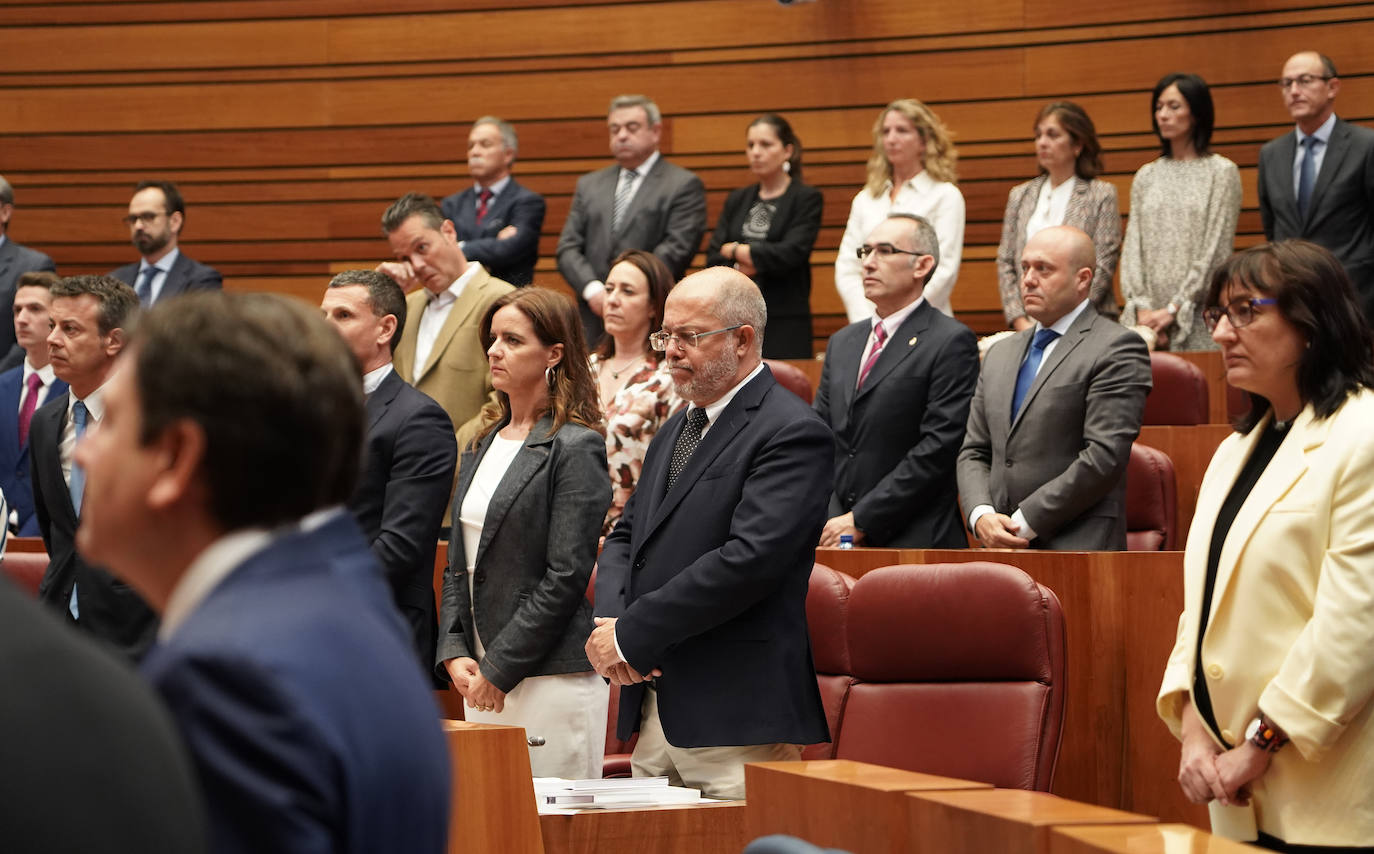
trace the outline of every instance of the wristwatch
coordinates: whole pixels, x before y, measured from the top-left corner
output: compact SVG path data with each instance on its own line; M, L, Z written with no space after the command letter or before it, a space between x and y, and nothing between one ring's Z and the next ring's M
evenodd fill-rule
M1245 732L1246 739L1260 749L1271 753L1276 752L1290 740L1278 731L1262 714L1250 722Z

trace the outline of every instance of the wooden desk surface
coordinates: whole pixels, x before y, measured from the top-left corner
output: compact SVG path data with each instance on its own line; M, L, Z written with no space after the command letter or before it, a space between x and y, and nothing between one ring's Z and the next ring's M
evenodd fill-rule
M987 851L1002 854L1046 854L1049 849L1049 832L1052 827L1063 825L1155 823L1155 818L1061 798L1044 793L1004 789L912 793L907 795L911 851L927 851L948 854L982 854Z
M745 803L740 800L713 804L678 805L628 810L591 810L568 814L539 816L545 854L693 854L739 854L749 841L745 829Z
M1089 826L1076 827L1062 826L1051 830L1049 849L1050 854L1146 854L1254 854L1255 848L1212 835L1183 824L1161 824L1157 825Z

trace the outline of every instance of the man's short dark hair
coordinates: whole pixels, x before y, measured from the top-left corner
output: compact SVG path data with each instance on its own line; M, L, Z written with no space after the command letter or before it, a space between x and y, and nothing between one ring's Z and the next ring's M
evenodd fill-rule
M61 278L49 287L53 297L78 297L89 293L98 300L98 330L101 336L107 336L115 329L123 329L126 335L130 334L139 311L139 300L134 290L128 284L109 276L80 275Z
M345 271L335 276L328 285L330 289L354 286L367 287L369 308L378 319L391 315L396 316L397 326L389 342L390 349L393 354L400 340L407 317L407 310L404 292L396 281L387 274L376 271L360 269Z
M149 443L182 418L198 424L206 439L202 469L210 515L226 530L279 526L322 508L344 503L351 496L360 466L364 428L364 398L353 353L319 313L302 302L274 294L201 291L158 304L146 312L134 350L142 420L141 442Z
M389 235L401 227L404 222L413 216L421 216L427 226L436 230L440 228L445 218L438 203L429 195L417 192L408 192L387 208L382 217L382 227L384 235Z
M166 201L165 208L168 215L180 212L183 216L183 224L185 220L185 206L183 198L175 184L170 181L162 180L142 180L135 187L135 194L146 189L155 188L162 192Z
M21 274L16 282L16 292L19 288L28 287L41 287L50 291L55 283L59 282L61 277L51 271L30 271Z

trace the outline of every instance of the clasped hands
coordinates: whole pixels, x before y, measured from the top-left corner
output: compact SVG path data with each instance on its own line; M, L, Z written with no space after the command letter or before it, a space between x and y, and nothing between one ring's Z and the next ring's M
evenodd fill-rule
M506 694L491 683L482 675L476 660L468 657L460 657L446 661L445 665L454 686L465 699L468 707L481 711L492 711L499 713L503 711Z
M584 647L586 655L596 672L601 676L609 680L611 684L623 686L636 684L662 675L660 668L654 668L647 676L642 675L621 658L616 651L614 629L616 618L596 617L594 621L596 626L590 635Z
M1190 705L1183 712L1183 738L1178 780L1185 795L1193 803L1204 804L1214 799L1224 806L1245 806L1249 804L1248 784L1264 774L1271 762L1271 754L1247 740L1228 750L1222 748L1208 735L1205 726Z

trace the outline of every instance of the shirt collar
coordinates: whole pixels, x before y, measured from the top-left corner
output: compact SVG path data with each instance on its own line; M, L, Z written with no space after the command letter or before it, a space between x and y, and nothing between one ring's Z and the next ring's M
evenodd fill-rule
M90 417L97 423L103 419L103 393L104 383L81 401L85 406ZM67 408L67 416L70 423L74 407L78 399L74 393L69 396Z
M223 535L208 546L193 560L180 577L167 600L158 631L158 640L166 642L217 586L250 557L263 549L273 540L275 535L267 529L254 527L239 530Z
M875 315L872 319L872 329L875 329L880 322L889 338L924 301L923 293L917 299L900 309L892 313L885 318L880 318Z
M714 425L717 419L736 394L749 382L759 374L764 367L762 361L756 367L738 383L714 402L704 407L708 420L708 425ZM694 405L688 408L701 408Z
M911 179L906 182L903 186L908 187L918 192L926 192L933 188L936 182L930 175L928 171L924 169ZM885 190L890 191L893 186L893 182L890 178L886 183Z
M479 182L474 185L475 192L480 196L483 189L489 190L493 199L503 191L511 181L511 175L507 174L505 177L485 188Z
M375 392L380 385L391 372L393 368L392 362L388 361L387 363L363 375L363 387L366 395L370 395Z
M1324 145L1329 144L1329 140L1334 128L1337 118L1333 112L1314 133L1310 135L1318 140ZM1297 140L1300 146L1307 135L1300 128L1296 129Z
M1088 305L1089 300L1085 299L1073 309L1047 328L1057 333L1062 337ZM1037 320L1036 325L1036 332L1044 327Z
M23 381L26 386L30 375L37 373L42 380L43 387L50 388L56 378L51 363L41 368L34 368L29 361L26 355L23 365Z
M470 260L467 269L446 290L436 294L428 291L429 304L435 308L444 308L456 301L466 286L477 274L483 268L480 263Z
M156 267L160 272L169 272L179 255L179 248L175 247L154 264L151 264L144 259L140 261L139 272L140 276L149 266Z
M636 172L639 177L643 178L647 176L654 165L660 158L660 152L656 149L647 159L632 171Z

